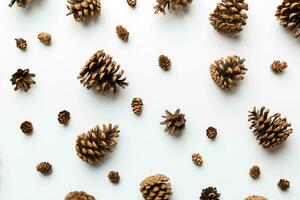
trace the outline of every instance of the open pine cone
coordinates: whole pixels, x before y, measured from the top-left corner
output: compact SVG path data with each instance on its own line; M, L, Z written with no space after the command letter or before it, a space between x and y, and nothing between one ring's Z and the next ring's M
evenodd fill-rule
M173 114L167 110L166 111L165 110L166 114L165 116L162 116L165 120L159 124L164 125L165 125L165 132L169 132L170 134L177 135L185 128L185 121L186 123L185 115L181 113L180 114L180 109L177 109L174 114Z
M18 90L20 89L25 91L26 92L30 89L31 85L37 83L31 78L35 77L35 74L30 73L29 69L21 70L23 69L19 69L11 76L13 77L9 80L13 83L11 84L16 86L15 87L14 90Z
M108 153L112 152L112 148L118 143L114 139L119 136L119 132L118 127L117 125L113 126L112 127L112 123L107 125L103 125L101 130L101 128L97 125L97 126L86 133L81 133L83 134L78 135L76 142L76 151L79 158L89 163L90 164L95 164Z
M210 14L210 18L209 19L211 23L211 24L217 31L225 33L237 33L242 31L243 30L243 26L246 25L247 14L243 11L248 9L248 4L243 0L222 0L222 2L217 4L215 9L213 13Z
M141 182L140 187L140 191L142 194L145 200L167 200L171 199L172 193L171 185L169 182L169 178L166 176L162 174L156 174L158 175L150 176L148 177Z
M32 3L33 0L11 0L11 3L10 1L9 7L12 7L16 2L17 4L17 6L20 7L25 8L28 4Z
M275 15L280 22L281 25L286 28L291 32L292 32L295 37L298 38L300 35L300 1L298 0L283 0L282 4L278 6L276 11Z
M248 120L251 124L249 129L254 129L253 132L259 142L259 144L263 146L265 148L273 148L279 145L286 140L293 131L291 127L291 123L287 122L287 118L281 118L281 114L279 113L274 114L270 116L268 116L269 112L269 110L264 107L258 110L254 107L252 111L249 111Z
M231 56L228 56L226 59L222 58L218 60L216 60L212 65L211 63L210 70L211 76L214 82L222 89L226 90L230 90L236 85L239 80L243 80L246 73L247 69L244 64L245 59L235 55Z
M200 200L219 200L220 198L220 192L219 194L216 187L209 187L204 189L203 189L201 193Z
M261 196L254 195L250 196L244 199L247 200L268 200L268 199L262 196Z
M81 21L85 21L89 19L97 17L101 12L101 4L100 0L67 0L68 2L67 9L68 7L69 13L66 15L70 15L73 14L75 20L81 22Z
M92 196L92 195L85 193L87 192L81 191L72 191L74 192L70 192L66 195L65 200L96 200L95 197Z
M85 88L86 86L87 89L94 88L98 92L104 95L108 92L115 94L117 91L117 85L124 89L128 84L125 77L123 77L124 70L120 70L120 65L117 64L110 55L106 54L103 50L95 52L82 68L79 74L78 78Z
M154 6L155 11L155 15L156 14L160 12L164 14L165 16L166 12L166 8L171 13L177 9L180 8L184 8L191 4L193 0L156 0L157 4L157 5Z

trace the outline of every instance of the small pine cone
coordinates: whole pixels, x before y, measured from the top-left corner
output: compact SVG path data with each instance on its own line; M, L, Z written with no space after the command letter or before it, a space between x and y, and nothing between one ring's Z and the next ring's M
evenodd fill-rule
M108 153L112 152L112 148L118 143L114 139L119 136L119 132L118 127L117 125L113 126L112 127L112 123L107 125L103 125L101 129L98 125L94 128L85 133L78 135L76 142L76 151L79 158L86 162L90 164L95 164Z
M210 67L210 73L213 80L220 88L226 90L230 90L235 86L236 86L237 82L244 79L244 76L247 70L247 69L244 64L245 59L235 55L233 56L228 56L226 59L222 58L218 60L215 61Z
M51 44L51 40L52 38L50 34L48 33L42 32L38 34L38 38L40 41L42 43L46 45L50 45Z
M18 69L17 72L15 72L10 80L12 83L12 85L15 85L14 91L15 89L15 91L20 89L25 91L26 92L30 89L31 85L37 83L31 78L35 77L35 74L30 73L29 69L21 70L23 69Z
M171 66L171 61L168 57L164 55L160 55L158 59L159 65L163 70L169 70Z
M25 39L21 38L16 38L15 41L16 41L16 45L19 49L24 50L27 48L27 43Z
M128 5L131 7L135 7L137 3L137 0L127 0Z
M287 118L281 118L281 114L279 113L273 114L275 115L268 116L269 112L269 110L264 107L258 110L254 107L253 111L249 111L248 120L251 124L249 129L254 129L253 132L259 142L259 144L263 146L265 148L273 148L279 145L285 141L293 131L291 127L291 123L287 122Z
M135 115L136 114L138 115L141 114L143 106L143 102L141 98L133 98L131 105L132 109Z
M194 153L192 156L192 160L194 163L194 164L198 166L202 166L203 162L203 160L200 154L198 153Z
M85 193L87 192L81 191L73 191L71 192L70 192L66 195L64 200L96 200L95 197L92 196L92 195Z
M164 125L165 125L165 129L164 131L174 135L178 135L185 127L186 120L184 114L180 113L180 109L177 109L174 114L173 114L167 110L165 111L166 113L166 115L161 117L165 118L164 119L164 121L159 124Z
M245 200L268 200L268 199L262 196L252 195L253 196L246 197Z
M206 131L207 137L210 139L215 139L217 135L217 129L213 127L209 126Z
M211 23L211 24L217 31L225 33L237 33L242 31L244 26L246 25L246 20L248 17L244 10L248 10L248 4L243 0L222 0L222 2L217 4L215 10L210 14L210 18L209 19Z
M286 62L282 61L274 61L271 66L271 70L275 73L280 73L284 71L288 66Z
M209 187L204 189L203 188L200 198L200 200L219 200L220 196L220 193L218 193L216 187Z
M284 191L288 190L290 186L290 182L288 180L284 179L280 179L278 183L278 187L282 190Z
M166 10L167 8L170 14L179 8L184 8L188 7L188 5L192 3L193 0L156 0L157 4L154 6L155 12L155 14L162 13L165 15L166 14Z
M89 19L95 18L100 15L101 11L101 1L99 0L67 0L68 2L67 9L69 10L69 14L68 12L67 16L73 14L74 19L79 22L86 21L91 20Z
M259 166L255 165L253 166L252 167L249 172L249 175L254 179L258 179L260 175L261 171L260 173L260 169Z
M108 174L108 178L110 182L114 183L118 183L120 179L119 173L116 171L110 171Z
M168 177L162 174L156 174L158 175L150 176L148 177L141 182L140 187L140 191L142 194L145 200L170 200L172 195L172 191L170 182Z
M33 127L32 123L28 121L24 121L20 126L20 128L24 134L31 134L33 131Z
M298 38L300 35L300 1L298 0L283 0L281 5L278 6L276 11L275 15L280 22L281 25L286 28L293 34L295 38Z
M36 166L36 170L44 175L48 175L51 174L52 170L52 165L50 163L46 162L42 162L40 163Z
M117 35L122 41L127 42L129 37L129 33L126 28L121 25L117 25L119 26L116 26L116 31Z
M20 7L24 8L34 0L11 0L11 3L10 1L9 7L12 7L16 2L17 4L17 6Z
M123 77L124 70L120 70L120 65L118 65L116 61L113 60L112 56L108 55L103 50L95 52L82 68L79 74L78 78L85 88L86 86L87 89L94 88L98 92L104 95L108 92L115 94L117 91L117 85L124 89L128 84L125 77Z
M62 124L66 125L70 119L70 112L69 112L65 110L64 110L60 112L59 112L58 116L58 120L60 124Z

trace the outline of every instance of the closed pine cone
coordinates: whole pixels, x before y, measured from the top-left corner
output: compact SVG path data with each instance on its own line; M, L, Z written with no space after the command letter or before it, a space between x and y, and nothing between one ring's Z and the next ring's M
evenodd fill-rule
M219 200L220 196L220 193L217 192L217 188L215 187L210 187L203 189L201 193L200 200Z
M36 166L36 170L44 175L49 175L52 171L52 165L50 163L46 162L42 162L40 163Z
M114 183L118 183L120 179L119 173L116 171L111 171L108 173L108 177L110 181L110 182Z
M38 38L40 41L42 43L46 45L49 45L51 42L52 37L51 36L49 33L42 32L38 34Z
M256 165L252 166L252 167L249 172L249 175L254 179L255 179L259 178L260 174L260 170L259 166Z
M244 11L244 10L248 10L248 4L243 0L222 0L222 2L217 4L215 9L213 13L210 14L210 18L209 19L211 23L211 24L217 31L225 33L236 33L241 32L246 24L247 15Z
M140 191L142 194L145 200L167 200L171 199L172 193L171 185L168 177L162 174L156 174L158 175L150 176L148 177L141 182L140 187Z
M206 131L207 137L210 139L215 139L217 135L217 129L213 127L209 126Z
M30 89L31 85L37 83L31 78L35 77L35 74L30 73L29 69L21 70L23 69L19 69L11 76L13 77L9 80L13 83L11 84L16 86L15 87L14 90L18 90L20 89L25 91L26 92Z
M173 114L167 110L166 111L165 110L166 114L165 116L162 116L165 120L159 124L164 125L165 125L165 129L164 131L174 135L178 135L185 127L185 121L186 123L185 115L181 113L180 114L180 109L177 109L174 114Z
M218 60L216 60L212 65L211 63L210 70L211 76L214 82L222 89L226 90L230 90L235 86L236 86L237 82L244 79L244 76L247 70L247 69L244 64L245 59L235 55L233 56L228 56L226 59L222 58Z
M108 153L112 152L112 148L118 143L114 139L119 136L119 132L118 127L117 125L113 126L112 127L112 123L107 125L103 125L101 129L98 125L94 128L85 133L78 135L76 142L76 151L79 158L86 162L90 164L95 164Z
M171 61L168 57L164 55L160 55L158 59L159 65L163 70L169 70L171 66Z
M269 112L269 110L264 107L258 110L254 107L253 111L249 111L248 120L251 124L249 129L254 129L253 132L259 142L259 144L263 146L265 148L273 148L279 145L285 141L293 131L291 127L291 123L287 122L287 118L281 118L281 114L279 113L274 114L270 116L268 116Z
M122 41L127 42L129 37L129 33L126 28L121 25L117 25L119 26L116 26L116 31L117 35Z
M202 166L203 162L203 160L200 154L198 153L194 153L192 156L192 161L193 161L195 165Z
M133 98L131 105L132 109L135 115L136 114L138 115L141 114L143 106L143 102L141 98Z
M162 13L165 15L166 13L166 9L168 9L169 13L171 13L179 8L184 8L188 7L188 5L192 3L193 0L156 0L157 4L154 6L155 12L155 14Z
M66 125L70 119L70 112L69 112L65 110L64 110L60 112L59 112L58 116L58 120L60 124L62 124Z
M300 1L298 0L283 0L281 5L278 6L276 11L275 15L280 22L281 25L286 28L292 33L293 33L294 37L297 38L300 36Z
M69 192L65 197L65 200L96 200L95 197L92 196L92 195L85 193L87 192L81 191L71 191L73 192Z
M21 38L17 38L16 40L15 38L16 44L16 45L19 49L24 50L27 48L27 43L25 39Z
M278 187L282 190L284 191L288 190L290 186L290 182L288 180L284 179L280 179L278 183Z
M106 54L103 50L95 52L82 68L79 74L78 78L85 88L86 86L87 89L94 88L98 92L104 95L108 92L115 94L117 91L117 85L124 89L128 84L123 76L124 71L120 69L120 65L117 64L110 55Z
M128 5L132 7L135 7L137 3L137 0L127 0Z
M30 4L33 0L11 0L10 5L9 3L9 7L12 7L16 2L17 4L17 6L20 7L24 8L28 5L26 4Z
M100 15L101 11L101 1L99 0L67 0L68 2L67 9L68 7L69 13L66 15L69 15L73 14L74 19L79 22L86 21L92 18L95 18Z
M276 73L280 73L284 71L288 66L286 62L282 61L274 61L271 66L271 70Z
M33 127L32 123L28 121L24 121L20 126L20 128L24 134L31 134L33 131Z
M268 199L262 196L261 196L254 195L250 196L244 199L247 200L268 200Z

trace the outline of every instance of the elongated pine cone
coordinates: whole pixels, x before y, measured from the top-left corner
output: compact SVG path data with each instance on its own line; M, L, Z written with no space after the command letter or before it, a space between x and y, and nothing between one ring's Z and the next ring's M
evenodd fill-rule
M36 166L36 170L44 175L48 175L51 174L52 170L52 165L50 163L46 162L42 162L40 163Z
M226 59L222 58L218 60L217 60L212 64L210 66L210 73L213 80L220 88L226 90L230 90L237 85L237 82L244 79L244 75L246 74L247 69L244 64L245 59L235 55L233 56L228 56Z
M254 129L253 132L259 142L259 144L263 146L265 148L273 148L279 145L285 141L293 131L291 127L291 123L287 122L287 118L281 118L281 114L279 113L274 114L270 116L268 116L269 112L269 109L265 109L265 106L260 109L256 110L255 106L252 111L249 111L248 120L251 124L249 129Z
M174 135L178 135L185 127L185 121L186 123L185 115L181 113L180 114L180 109L177 109L174 114L173 114L167 110L165 111L166 113L166 115L161 117L165 119L159 124L164 125L165 125L165 129L164 131Z
M168 57L164 55L160 55L158 59L159 65L163 70L169 70L171 66L171 61Z
M275 73L280 73L284 71L288 66L286 62L282 61L274 61L271 66L271 70Z
M219 200L220 196L220 193L217 192L217 188L215 187L210 187L203 189L201 193L200 200Z
M141 98L133 98L131 105L132 109L135 115L136 114L138 115L141 114L143 106L143 102Z
M171 199L172 193L171 185L168 177L162 174L158 174L156 175L150 176L143 180L140 185L140 191L142 194L145 200L167 200Z
M87 192L81 191L73 191L71 192L70 192L66 195L64 200L96 200L95 197L92 196L92 195L85 193Z
M124 71L120 69L120 65L117 64L113 59L113 57L107 54L103 50L95 52L90 59L86 63L82 68L79 74L78 78L85 88L86 87L87 89L94 88L98 92L104 95L108 92L115 94L117 91L117 85L124 89L129 84L123 76Z
M210 139L215 139L217 135L217 129L211 126L209 126L206 131L207 137Z
M29 69L21 70L23 69L18 69L17 72L15 72L10 80L12 83L12 85L16 85L15 86L14 90L18 90L20 89L25 91L26 92L30 89L31 85L37 83L31 78L35 77L35 74L31 73L30 73Z
M20 126L20 128L24 134L31 134L33 131L33 127L32 123L28 121L24 121Z
M249 172L249 175L254 179L258 179L260 175L261 171L260 173L260 169L259 166L255 165L253 166L252 167Z
M192 3L193 0L156 0L157 4L154 6L155 12L155 14L162 13L165 15L166 14L166 10L167 8L170 14L179 8L184 8L188 7L188 5Z
M52 38L50 34L48 33L42 32L38 34L38 38L40 41L42 43L46 45L50 45Z
M203 160L200 154L198 153L194 153L192 156L192 160L194 163L194 164L198 166L202 166L203 162Z
M25 39L21 38L16 38L15 41L16 41L16 45L19 49L24 50L27 48L27 43Z
M78 135L76 142L76 151L79 158L86 162L90 164L95 164L108 153L112 152L112 148L118 143L114 139L119 136L118 124L113 126L112 127L112 123L107 125L103 125L101 129L98 125L94 128L85 133Z
M67 8L69 11L70 12L66 15L70 15L73 14L74 19L79 22L86 21L92 18L95 18L100 15L101 11L101 1L99 0L67 0L68 2Z
M17 4L17 6L20 7L25 8L28 4L32 3L33 0L11 0L11 3L10 1L9 7L12 7L16 2Z
M110 182L114 183L118 183L120 179L119 173L116 171L110 171L108 174L108 178Z
M64 110L60 112L59 111L58 117L58 121L61 125L62 124L66 125L70 119L70 112L69 112L65 110Z
M116 31L117 35L122 41L127 42L129 37L129 33L126 28L121 25L117 25L119 26L116 26Z
M248 17L244 10L248 10L248 4L243 0L222 0L222 2L217 4L215 10L210 14L210 18L209 19L211 24L217 31L225 33L237 33L242 31L244 26L246 25L246 20Z
M127 0L128 5L132 7L135 7L137 3L137 0Z
M284 191L288 190L290 186L290 182L288 180L284 179L280 179L278 183L278 187L282 190Z
M276 11L275 15L280 22L281 25L286 28L292 33L293 33L294 37L297 38L300 36L300 1L298 0L283 0L281 5L278 6Z
M253 196L246 197L245 200L268 200L268 199L262 196L252 195Z

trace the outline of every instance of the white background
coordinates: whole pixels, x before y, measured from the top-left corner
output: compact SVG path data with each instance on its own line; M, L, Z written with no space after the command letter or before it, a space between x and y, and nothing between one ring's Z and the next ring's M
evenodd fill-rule
M154 1L139 0L136 9L129 8L125 0L102 0L102 13L98 20L87 25L75 22L72 16L66 17L66 1L50 0L36 0L35 4L25 9L8 7L8 0L2 0L0 4L0 89L1 93L0 114L0 199L5 200L30 199L42 199L46 200L61 199L70 191L83 190L102 200L135 199L143 200L139 190L139 183L147 176L158 173L163 173L170 177L175 200L187 200L198 199L203 188L210 186L216 186L221 194L221 200L242 199L251 194L262 194L273 200L294 200L299 198L300 173L299 166L300 160L299 153L300 137L298 133L299 125L299 64L300 42L280 26L274 15L277 6L281 1L266 0L262 1L249 0L249 7L247 25L242 33L235 37L224 36L216 32L209 23L208 16L215 7L217 0L195 1L186 12L180 12L166 16L153 14ZM115 96L102 96L84 88L76 78L80 68L97 49L103 49L114 57L124 70L129 83L128 87ZM292 122L294 132L283 146L275 151L267 151L260 147L248 127L247 113L254 105L259 107L264 105L271 109L271 113L280 112ZM88 130L96 125L110 122L119 125L121 132L116 149L97 167L90 166L77 157L74 146L77 135ZM246 58L247 74L236 90L230 93L223 92L210 80L209 65L219 57L236 54ZM177 138L163 132L164 127L159 124L165 109L174 111L180 107L187 120L186 128L181 137ZM14 91L9 78L19 68L29 68L36 76L36 85L27 93ZM289 68L281 75L276 75L271 72L269 66L276 59L288 61ZM45 177L36 172L35 167L41 160L53 163L53 174ZM144 109L141 116L137 117L132 113L130 105L133 97L141 97L144 102ZM172 68L168 73L158 68L157 59L160 54L167 54L172 60ZM120 24L124 25L130 32L129 43L124 43L115 35L115 27ZM57 122L57 113L64 109L71 112L71 120L68 126L64 127ZM34 124L34 132L32 136L27 136L21 133L19 126L26 119ZM51 46L45 46L37 40L37 34L42 31L51 33L53 41ZM261 178L255 182L248 176L249 168L254 164L260 165L262 171ZM117 185L110 184L106 174L111 170L119 170L122 181ZM281 177L291 180L291 189L287 192L281 192L276 184ZM204 159L204 167L196 167L190 159L193 152L200 152ZM209 125L218 128L218 138L213 142L206 137L205 131ZM26 53L16 48L14 38L23 37L29 42Z

